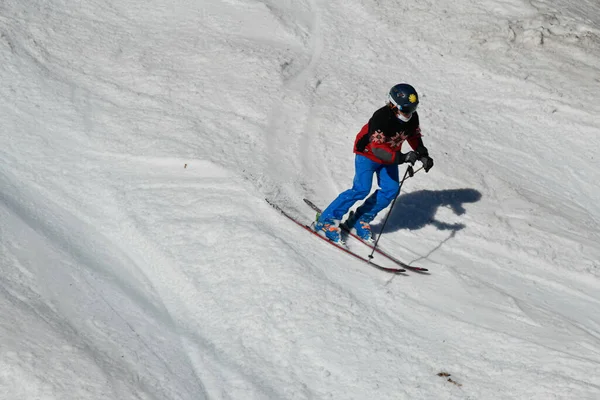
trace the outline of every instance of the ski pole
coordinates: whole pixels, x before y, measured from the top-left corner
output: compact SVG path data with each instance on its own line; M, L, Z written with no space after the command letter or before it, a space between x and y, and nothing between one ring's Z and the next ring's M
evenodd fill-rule
M422 166L416 170L412 171L412 173L409 173L409 178L413 177L414 175L415 174L424 168L424 166ZM411 167L410 167L411 169L413 168ZM401 184L400 185L401 187Z
M405 180L409 178L414 176L414 174L424 168L423 166L419 168L415 171L412 166L409 165L406 170L402 179L399 185L398 191L384 220L384 222L378 234L374 245L371 253L368 257L369 259L373 259L373 255L376 250L379 240L394 206L396 201L400 194L400 191Z

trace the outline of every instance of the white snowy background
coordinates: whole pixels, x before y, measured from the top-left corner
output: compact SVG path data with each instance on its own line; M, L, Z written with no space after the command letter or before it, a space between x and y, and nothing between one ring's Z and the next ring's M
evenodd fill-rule
M600 4L595 0L457 0L452 2L389 0L88 0L3 0L0 11L0 399L600 399ZM436 167L407 181L379 244L404 261L430 269L431 275L389 275L356 260L300 229L264 202L266 197L308 223L315 215L301 200L306 196L323 207L352 184L354 135L383 102L390 87L406 80L421 94L420 116L424 137ZM373 228L381 229L382 213Z

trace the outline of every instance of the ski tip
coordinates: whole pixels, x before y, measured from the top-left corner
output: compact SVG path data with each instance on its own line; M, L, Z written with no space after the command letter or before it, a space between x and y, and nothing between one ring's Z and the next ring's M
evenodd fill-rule
M409 269L412 271L422 273L429 273L429 270L427 268L415 267L410 267Z
M394 268L384 267L371 261L372 260L368 260L367 263L376 268L382 271L394 274L398 274L407 272L407 270L402 268Z

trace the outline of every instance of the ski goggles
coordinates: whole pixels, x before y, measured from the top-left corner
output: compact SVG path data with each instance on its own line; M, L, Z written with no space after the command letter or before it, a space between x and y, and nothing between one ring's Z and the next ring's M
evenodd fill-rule
M410 115L416 111L418 104L419 103L409 104L411 103L402 106L397 103L390 94L388 97L388 101L392 104L394 109L408 115Z

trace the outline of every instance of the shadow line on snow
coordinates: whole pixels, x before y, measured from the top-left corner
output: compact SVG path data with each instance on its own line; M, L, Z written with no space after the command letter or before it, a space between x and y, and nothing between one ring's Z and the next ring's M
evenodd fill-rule
M382 233L398 231L402 229L415 230L421 229L428 225L433 225L439 230L447 230L452 231L451 238L458 231L464 229L467 225L460 223L448 223L435 219L435 215L439 207L448 207L458 216L465 214L466 210L463 205L466 203L473 203L479 201L482 196L480 192L474 189L468 188L463 188L459 189L451 189L434 191L430 190L422 190L409 193L401 194L398 198L385 227ZM380 232L383 220L372 226L373 232Z

